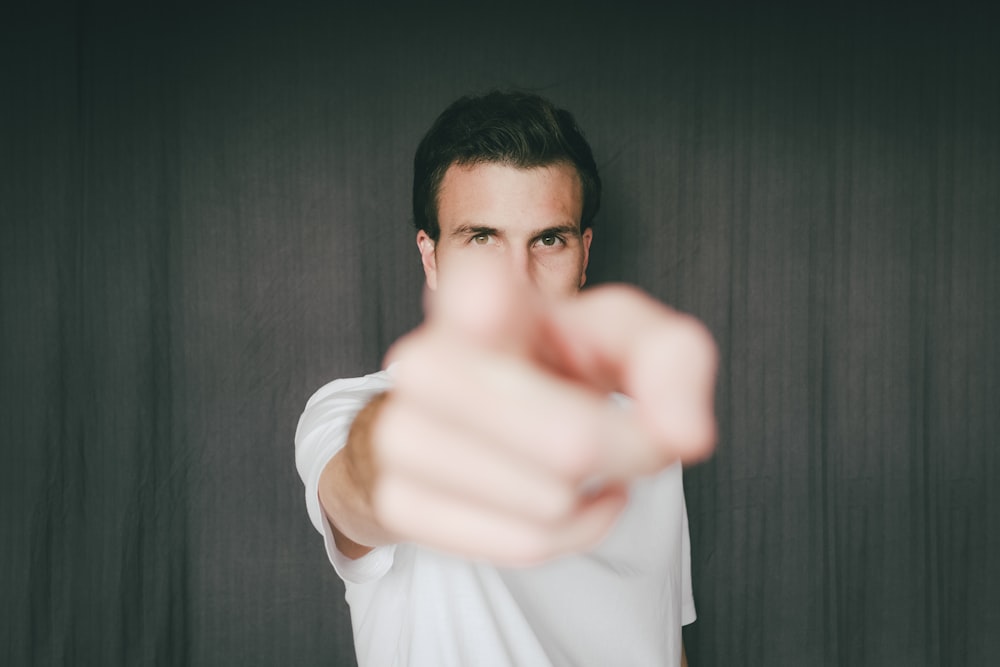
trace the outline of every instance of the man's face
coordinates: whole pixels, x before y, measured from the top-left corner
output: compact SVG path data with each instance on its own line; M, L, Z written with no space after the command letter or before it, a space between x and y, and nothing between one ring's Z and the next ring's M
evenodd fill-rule
M484 163L468 166L451 165L445 174L438 195L439 240L435 242L423 231L418 232L417 240L429 289L436 290L440 282L449 280L449 266L458 258L497 263L512 282L521 282L547 296L559 297L574 294L584 283L592 232L589 228L581 233L582 187L575 168L564 164L524 169L493 163Z

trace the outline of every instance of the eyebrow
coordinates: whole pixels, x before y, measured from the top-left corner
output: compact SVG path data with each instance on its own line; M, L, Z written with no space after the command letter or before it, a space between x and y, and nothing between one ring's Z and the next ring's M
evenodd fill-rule
M558 234L572 236L579 236L581 232L579 225L573 224L565 224L549 227L541 230L534 234L533 238L549 235Z
M460 237L473 236L481 234L499 235L499 230L494 227L480 225L464 224L458 226L451 232L450 236L455 237ZM563 225L557 225L538 230L531 234L531 238L535 238L548 235L559 234L571 236L579 236L581 232L577 224L565 224Z
M497 235L500 231L493 227L465 224L457 226L451 233L450 236L455 237L476 236L474 235L485 234Z

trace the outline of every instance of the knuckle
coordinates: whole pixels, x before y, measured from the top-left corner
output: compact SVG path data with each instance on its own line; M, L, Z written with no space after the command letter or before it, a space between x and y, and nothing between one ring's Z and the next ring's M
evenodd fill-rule
M577 493L567 485L560 485L534 504L533 509L536 518L543 524L551 527L565 522L573 513L577 505Z
M600 459L600 449L594 435L597 429L590 418L579 418L560 423L550 437L549 445L551 449L556 473L570 482L577 482L589 476L597 469Z

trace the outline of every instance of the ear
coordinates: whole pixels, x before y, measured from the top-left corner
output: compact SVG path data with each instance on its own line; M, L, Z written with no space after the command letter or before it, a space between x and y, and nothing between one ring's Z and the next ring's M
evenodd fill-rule
M422 265L425 273L426 283L429 289L436 290L437 286L436 244L423 229L417 232L416 240L421 257Z
M583 287L586 281L586 271L589 260L589 252L593 234L593 229L589 227L581 233L581 238L583 251L583 255L580 279L579 287Z

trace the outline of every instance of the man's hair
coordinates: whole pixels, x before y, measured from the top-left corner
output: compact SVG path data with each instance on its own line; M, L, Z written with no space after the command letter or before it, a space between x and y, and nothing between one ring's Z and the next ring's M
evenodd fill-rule
M562 164L573 166L579 175L583 192L581 231L590 227L600 205L601 183L591 149L571 113L534 94L516 91L493 91L481 96L466 96L457 100L441 113L420 143L414 157L413 212L415 226L437 242L440 232L437 216L439 190L445 174L451 165L469 166L486 163L496 163L524 169Z

